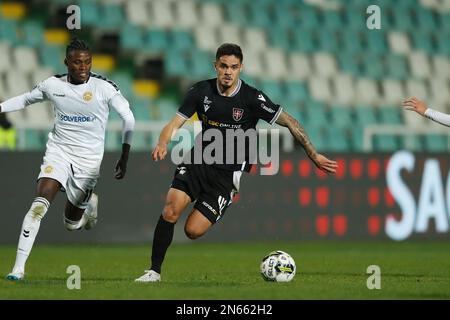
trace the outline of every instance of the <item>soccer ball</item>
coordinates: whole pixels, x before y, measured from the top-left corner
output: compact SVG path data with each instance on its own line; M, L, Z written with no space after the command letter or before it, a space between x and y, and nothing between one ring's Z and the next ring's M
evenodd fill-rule
M277 251L273 251L263 258L260 267L260 271L263 278L267 281L283 282L287 282L291 281L294 277L296 272L296 267L294 259L287 253L278 249Z

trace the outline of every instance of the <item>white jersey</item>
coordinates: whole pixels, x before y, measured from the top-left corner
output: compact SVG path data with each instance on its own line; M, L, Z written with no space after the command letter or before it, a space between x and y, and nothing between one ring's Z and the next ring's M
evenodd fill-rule
M121 94L118 88L114 83L99 75L92 73L89 79L86 83L76 85L68 82L67 74L50 77L40 83L27 94L6 101L2 104L2 111L11 111L20 109L27 105L45 100L49 100L53 104L55 118L54 129L48 134L47 151L55 151L59 153L71 163L80 168L91 170L95 172L99 172L104 150L105 133L110 107L114 107L124 120L124 127L128 122L128 136L133 131L134 120L127 101ZM131 139L124 133L124 143ZM23 101L18 101L20 97Z

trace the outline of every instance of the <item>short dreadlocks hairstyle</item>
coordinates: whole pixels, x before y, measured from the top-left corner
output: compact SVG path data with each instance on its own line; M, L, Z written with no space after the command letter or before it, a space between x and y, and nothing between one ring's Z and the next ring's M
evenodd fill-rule
M85 51L90 51L90 49L88 45L84 42L83 41L76 38L75 38L67 45L66 50L66 57L68 57L71 52L76 50Z

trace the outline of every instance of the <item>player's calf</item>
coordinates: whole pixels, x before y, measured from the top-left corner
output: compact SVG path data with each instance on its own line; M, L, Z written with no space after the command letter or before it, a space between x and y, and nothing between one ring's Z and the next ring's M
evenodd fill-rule
M11 273L7 275L7 280L22 280L25 272L25 265L32 248L42 220L48 210L50 203L45 197L36 197L33 202L23 221L21 232L19 239L15 264Z
M91 229L95 226L97 222L98 212L98 196L94 193L93 193L86 209L84 213L86 217L87 221L84 227L87 230Z

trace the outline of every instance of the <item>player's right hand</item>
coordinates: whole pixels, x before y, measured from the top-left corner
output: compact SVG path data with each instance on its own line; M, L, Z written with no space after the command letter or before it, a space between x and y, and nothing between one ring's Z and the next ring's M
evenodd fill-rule
M315 158L313 160L316 166L321 170L328 174L335 174L338 166L336 161L332 160L331 160L320 154L317 154Z
M157 145L153 151L152 154L152 158L154 161L163 160L165 157L167 153L167 146L165 145L157 144Z
M414 111L421 115L425 115L424 114L427 109L427 107L425 103L415 97L409 97L403 101L403 105L404 109Z

